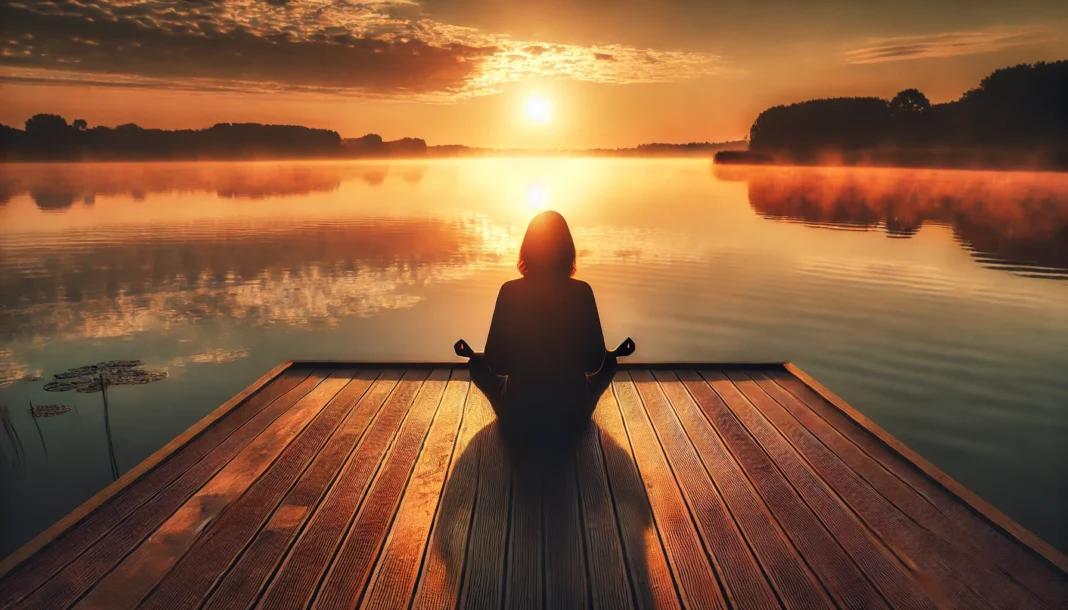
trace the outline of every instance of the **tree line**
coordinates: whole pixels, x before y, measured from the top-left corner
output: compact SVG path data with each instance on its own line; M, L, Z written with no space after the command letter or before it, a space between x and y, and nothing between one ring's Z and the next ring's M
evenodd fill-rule
M164 130L144 128L132 123L113 127L101 126L89 127L84 119L76 119L70 123L61 116L53 114L36 114L27 120L23 129L0 124L0 159L11 160L226 159L307 157L416 156L426 153L426 141L410 138L387 143L377 133L345 141L336 131L289 125L269 125L254 123L219 123L205 129Z
M1068 60L1014 66L996 70L956 101L934 105L919 89L905 89L889 100L873 97L855 97L812 100L769 108L757 117L749 132L749 149L754 155L787 156L794 161L816 160L829 154L884 150L998 150L1010 155L1026 155L1042 164L1068 168Z

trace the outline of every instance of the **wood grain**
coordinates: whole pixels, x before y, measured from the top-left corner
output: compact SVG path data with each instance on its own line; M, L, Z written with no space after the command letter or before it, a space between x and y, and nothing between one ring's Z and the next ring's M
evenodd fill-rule
M684 499L658 441L646 417L634 385L629 380L620 382L618 376L613 386L634 452L634 457L647 492L655 519L664 541L664 546L686 606L693 608L727 608L727 602L723 594L719 577L722 573L707 554Z
M851 417L805 382L786 371L771 370L749 375L797 417L804 417L804 412L797 410L794 402L773 390L777 386L792 395L838 433L912 490L945 518L937 523L948 523L957 528L968 546L976 545L980 553L995 562L1038 597L1048 600L1053 607L1068 607L1068 580L1057 575L1068 567L1068 560L1060 567L1058 561L1064 557L1043 543L1046 548L1041 551L1030 546L1036 538L1031 534L1004 522L1009 519L999 512L988 514L968 501L961 501L958 491L964 488L943 474L936 476L928 471L928 466L914 462L908 455L915 455L910 449L906 455L884 441L883 437L892 438L880 429L876 431L868 428L876 425L865 418L864 423ZM810 428L825 441L835 437L826 426L816 422ZM864 458L843 447L843 456L853 463ZM876 474L876 487L888 480ZM945 483L959 490L953 492ZM894 439L894 445L905 447ZM1021 544L1024 536L1029 540Z
M308 603L363 501L365 493L397 433L429 371L412 369L406 372L387 401L383 413L375 422L326 497L319 505L272 579L257 607L284 608L302 607Z
M1014 581L999 582L993 568L979 557L970 557L944 540L945 532L927 530L895 506L881 493L873 488L791 416L772 398L744 373L730 372L727 376L805 459L814 472L827 481L852 510L911 568L916 565L916 580L921 583L936 583L939 591L953 599L968 603L975 607L982 603L999 607L1044 607Z
M772 456L765 452L758 440L749 434L724 401L695 371L674 371L743 471L743 475L758 491L766 504L812 570L816 573L832 598L843 608L888 608L886 601L865 575L852 556L875 562L873 573L878 574L889 560L857 523L836 513L829 516L840 521L821 521L805 500L811 481L803 481L795 488L783 473L793 468L787 463L780 469ZM822 493L818 487L811 487L813 495ZM727 394L727 400L736 400L739 395ZM820 505L822 499L816 498L813 504Z
M1058 610L1068 603L1068 577L1059 554L968 492L791 365L625 365L595 410L593 423L574 447L559 447L553 452L514 455L502 441L485 396L470 383L465 365L414 363L391 369L373 363L282 364L61 522L1 565L0 608L251 608L612 608L1034 608Z
M444 480L453 451L470 384L468 371L458 370L453 372L423 448L396 512L396 516L362 605L367 608L380 609L401 609L409 606Z
M741 391L723 374L715 371L701 370L700 374L723 400L732 414L756 440L813 512L829 529L891 606L897 608L934 608L935 604L901 561L841 500L825 482L813 473L803 459L760 414ZM982 603L977 607L987 607Z
M492 608L501 607L504 585L503 581L511 507L511 464L495 422L481 430L476 437L479 477L464 570L460 605L469 609Z
M202 528L199 538L142 604L142 608L198 608L219 579L240 556L288 493L337 433L341 423L351 423L349 419L359 401L381 372L377 370L357 372L349 383L331 399L303 433L289 444L278 458L232 506L206 528Z
M334 372L273 422L150 535L140 546L99 582L77 606L86 610L105 610L113 608L134 606L150 591L190 547L202 531L209 526L227 507L244 493L275 461L298 435L313 422L319 423L318 413L350 382L356 371L343 369Z
M625 551L628 573L638 608L679 608L681 603L659 529L654 519L645 486L639 474L614 391L608 391L600 400L593 419L600 430L601 450L609 477L613 503Z
M307 378L261 410L171 483L120 522L109 528L99 541L49 580L25 601L27 607L57 608L72 604L91 588L169 517L248 444L254 441L258 435L306 394L313 390L331 371L315 371Z
M546 477L543 486L543 530L545 602L545 607L564 610L588 607L587 560L584 543L584 530L580 510L579 489L576 474L575 452L571 451L557 471Z
M633 597L626 565L625 553L615 512L608 476L600 446L600 428L593 424L580 440L576 453L577 486L580 498L590 585L591 606L596 609L625 609L633 607ZM615 401L610 392L600 402Z
M699 479L688 494L695 496L713 497L709 487L713 486L734 519L757 557L783 605L793 608L809 608L834 607L821 586L749 481L749 477L737 464L694 404L686 389L672 371L656 371L655 376L643 371L633 371L633 375L650 416L674 464L687 464L692 468L704 465L703 475L691 474Z
M478 446L472 440L492 420L493 415L485 396L473 386L469 386L461 430L437 508L430 537L431 543L425 553L422 567L413 602L413 609L447 610L456 607L460 594L461 579L466 553L479 476L478 467Z
M246 607L256 600L297 536L338 476L345 463L355 455L368 435L364 433L380 418L388 420L389 412L383 413L386 400L401 378L403 371L388 370L381 373L344 422L339 432L334 435L275 510L266 524L227 573L218 576L221 580L204 604L208 608L223 608ZM372 435L372 440L378 440L378 436Z
M106 534L119 522L173 481L259 412L306 380L312 371L305 368L291 369L288 362L276 368L155 453L49 529L0 563L0 604L14 603L22 599Z
M424 383L388 454L384 456L380 470L320 587L314 601L314 607L329 608L354 608L360 601L385 538L422 446L440 405L451 371L447 369L434 369Z

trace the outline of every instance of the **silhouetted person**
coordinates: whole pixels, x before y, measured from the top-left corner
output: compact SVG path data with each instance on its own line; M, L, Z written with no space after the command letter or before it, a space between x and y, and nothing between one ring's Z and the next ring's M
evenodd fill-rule
M471 379L490 401L511 449L534 442L556 445L573 441L589 422L599 397L609 387L617 368L617 358L632 354L636 345L629 337L613 352L606 351L605 344L593 291L587 283L572 278L576 270L576 248L565 219L558 212L546 211L532 219L524 238L517 267L523 277L504 283L498 295L484 354L476 354L462 339L454 346L457 354L470 358Z

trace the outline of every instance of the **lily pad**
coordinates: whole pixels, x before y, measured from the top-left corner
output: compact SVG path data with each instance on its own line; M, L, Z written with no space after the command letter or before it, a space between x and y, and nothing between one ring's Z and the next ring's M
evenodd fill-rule
M71 411L71 407L65 405L53 404L47 405L34 405L31 410L32 415L36 418L45 418L57 416Z
M148 370L141 368L143 362L139 360L111 360L74 368L53 375L54 380L46 384L43 389L47 391L60 392L74 390L81 393L92 393L101 391L101 375L108 386L119 385L138 385L159 381L168 377L168 372L161 370Z
M67 371L53 375L53 379L67 379L97 375L102 372L106 374L123 370L136 368L142 366L143 362L139 360L114 360L110 361L105 361L90 365L73 368Z

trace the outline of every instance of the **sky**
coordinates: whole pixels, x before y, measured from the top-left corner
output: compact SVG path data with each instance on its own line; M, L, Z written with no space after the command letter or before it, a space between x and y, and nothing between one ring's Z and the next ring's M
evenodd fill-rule
M422 137L430 143L500 148L615 148L650 142L726 141L744 138L758 113L769 106L821 97L872 95L889 98L898 90L916 86L936 103L955 99L994 69L1014 64L1068 59L1068 3L1063 0L866 0L437 0L4 0L0 7L0 123L19 126L32 114L46 112L87 120L90 126L129 123L168 129L206 127L221 121L294 124L333 129L348 138L376 132L385 138Z

